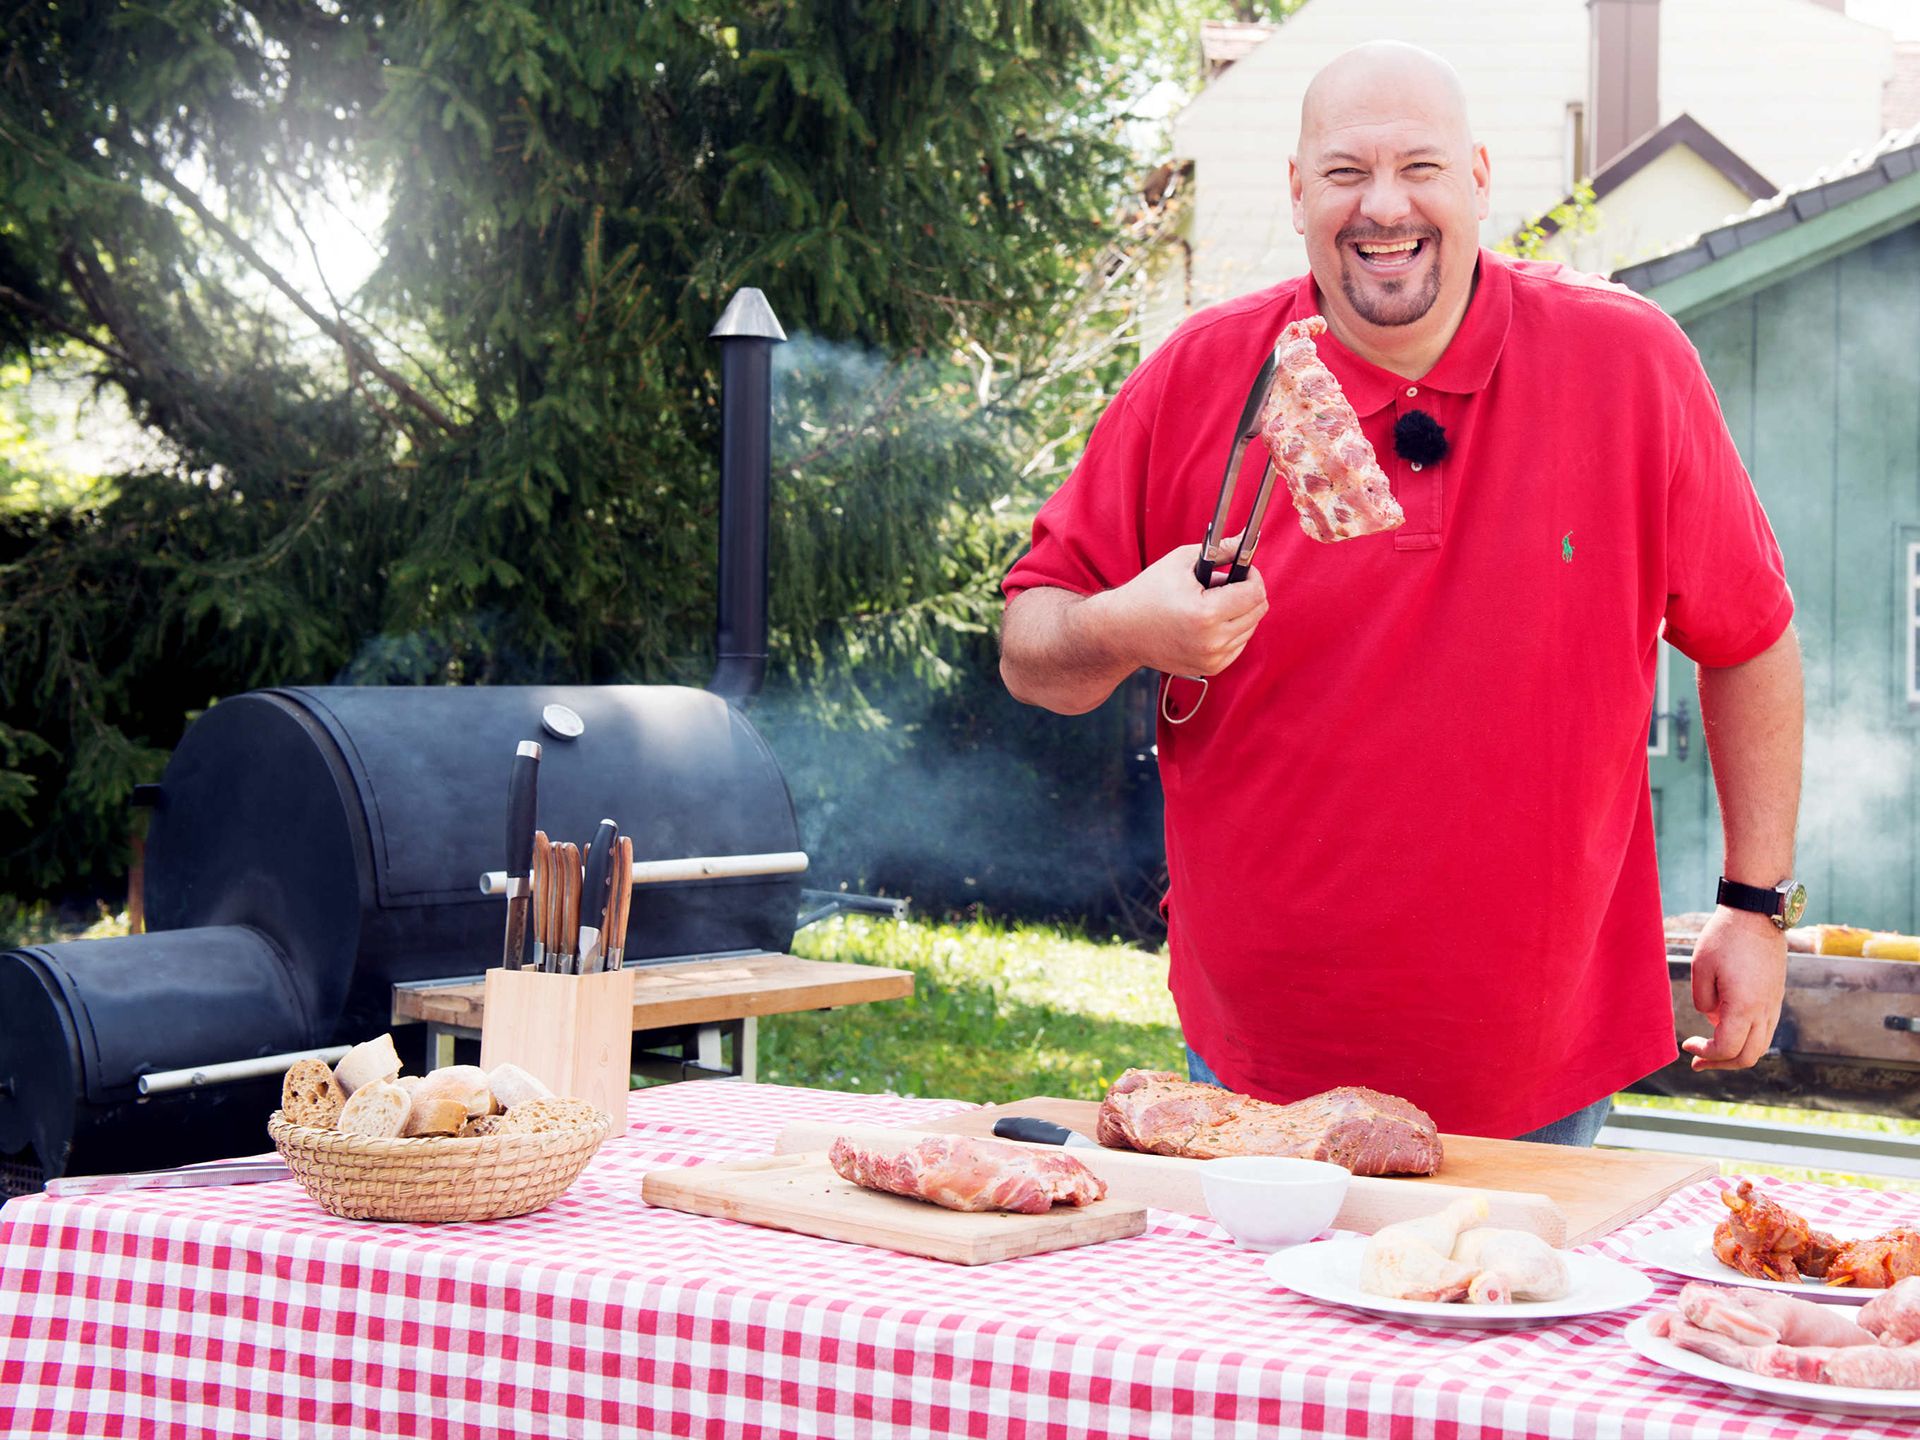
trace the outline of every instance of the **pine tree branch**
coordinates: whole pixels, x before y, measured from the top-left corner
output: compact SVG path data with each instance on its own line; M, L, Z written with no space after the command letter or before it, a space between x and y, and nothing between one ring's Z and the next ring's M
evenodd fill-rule
M34 317L44 324L98 351L130 370L137 368L133 359L127 352L90 334L86 330L67 321L51 310L9 287L0 284L0 300L18 312Z
M360 365L378 377L397 398L446 434L456 434L460 428L445 412L381 362L370 347L351 327L325 316L242 237L215 214L197 196L138 141L128 141L146 161L155 178L289 300L325 334L343 348L352 363Z

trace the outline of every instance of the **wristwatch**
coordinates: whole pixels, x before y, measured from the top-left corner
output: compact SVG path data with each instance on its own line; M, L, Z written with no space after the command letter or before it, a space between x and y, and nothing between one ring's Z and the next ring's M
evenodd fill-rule
M1784 931L1798 923L1805 909L1807 894L1805 885L1790 878L1773 887L1750 886L1733 881L1722 876L1719 881L1716 904L1765 915L1777 928Z

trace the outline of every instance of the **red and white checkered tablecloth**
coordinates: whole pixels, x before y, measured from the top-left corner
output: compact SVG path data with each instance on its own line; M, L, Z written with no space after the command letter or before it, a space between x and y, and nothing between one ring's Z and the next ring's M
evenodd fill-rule
M1155 1211L1143 1236L973 1268L643 1206L638 1181L650 1167L766 1153L789 1120L906 1124L968 1107L950 1102L698 1081L633 1094L629 1135L608 1142L569 1192L541 1213L506 1221L442 1226L347 1222L324 1214L292 1183L12 1201L0 1214L0 1433L96 1436L775 1436L1160 1437L1252 1435L1602 1437L1914 1436L1915 1422L1798 1412L1667 1371L1635 1356L1622 1340L1624 1313L1493 1331L1417 1327L1319 1304L1270 1286L1258 1255L1235 1249L1209 1222ZM1821 1223L1873 1227L1920 1223L1920 1195L1779 1184L1774 1194ZM1719 1181L1691 1188L1592 1249L1619 1260L1648 1229L1706 1224L1722 1213ZM1658 1299L1671 1298L1680 1281L1663 1274Z

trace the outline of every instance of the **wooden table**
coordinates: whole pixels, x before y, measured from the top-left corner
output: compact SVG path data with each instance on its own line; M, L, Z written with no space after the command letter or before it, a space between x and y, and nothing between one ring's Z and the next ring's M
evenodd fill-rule
M632 1027L640 1049L639 1071L673 1079L705 1075L730 1075L754 1081L757 1017L903 998L913 993L912 972L869 965L811 960L787 954L761 952L628 967L633 979ZM397 984L393 991L392 1023L427 1026L426 1069L452 1063L455 1038L478 1039L484 1020L483 976ZM677 1044L684 1053L677 1061L654 1049L658 1043ZM732 1064L726 1063L724 1041L732 1041Z

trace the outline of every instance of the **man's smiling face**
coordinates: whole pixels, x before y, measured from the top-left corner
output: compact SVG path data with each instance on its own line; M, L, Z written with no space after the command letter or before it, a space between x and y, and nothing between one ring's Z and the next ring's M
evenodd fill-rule
M1324 69L1309 89L1303 109L1301 146L1289 165L1295 225L1306 239L1309 261L1336 334L1363 353L1424 349L1429 340L1451 338L1470 294L1478 251L1478 221L1488 213L1488 168L1485 150L1472 142L1457 81L1440 62L1408 47L1378 46L1351 53Z

